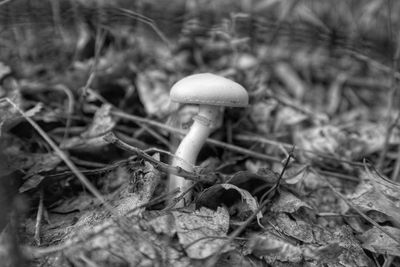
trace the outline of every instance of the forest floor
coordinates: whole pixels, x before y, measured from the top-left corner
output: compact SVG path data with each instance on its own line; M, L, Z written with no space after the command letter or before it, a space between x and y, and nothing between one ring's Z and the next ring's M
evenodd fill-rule
M154 0L104 2L100 0L87 1L69 0L35 2L24 0L11 0L0 3L0 260L4 266L390 266L400 266L400 129L399 50L400 3L388 0L336 1L291 0L281 1L262 0L246 1L174 0L164 7ZM200 152L193 170L185 171L171 164L176 149L198 111L196 106L179 104L170 101L169 90L178 80L195 73L211 73L225 77L242 85L249 94L249 106L242 108L225 108L223 114ZM194 200L180 208L177 191L168 192L168 180L171 172L192 180L190 189Z

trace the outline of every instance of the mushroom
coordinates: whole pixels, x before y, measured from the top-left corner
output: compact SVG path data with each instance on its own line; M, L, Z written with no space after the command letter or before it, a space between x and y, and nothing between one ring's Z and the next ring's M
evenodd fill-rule
M192 104L199 105L199 112L193 119L194 121L189 131L180 144L175 153L172 165L179 167L187 171L193 171L193 167L199 152L212 130L218 117L222 107L246 107L248 104L248 96L247 92L240 84L220 76L208 73L196 74L184 78L173 85L170 92L170 99L172 101L184 104ZM183 178L175 175L170 175L169 180L169 191L179 189L181 195L192 183ZM189 192L182 200L176 204L176 207L181 207L192 197Z

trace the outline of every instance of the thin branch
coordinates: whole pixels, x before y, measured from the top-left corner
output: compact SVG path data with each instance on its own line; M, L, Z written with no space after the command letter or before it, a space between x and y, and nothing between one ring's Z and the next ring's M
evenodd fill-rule
M44 191L42 187L40 190L39 202L36 219L35 228L34 239L36 243L38 246L41 245L41 230L42 222L44 207L43 203L44 195Z
M104 136L104 140L110 143L115 145L124 150L131 152L135 154L139 157L142 158L150 163L158 170L168 174L172 174L183 177L190 180L197 181L205 181L215 183L217 177L216 175L208 174L206 175L189 172L179 167L175 167L162 162L155 159L144 151L130 145L117 138L114 134L110 132Z
M293 144L286 143L274 140L269 139L264 137L253 135L252 135L239 134L234 136L235 139L242 141L249 141L272 145L275 146L282 146L285 148L292 148ZM318 156L319 157L340 162L346 163L354 166L363 167L363 165L361 162L357 162L341 159L328 155L317 152L312 150L306 149L300 147L296 147L294 151L300 151L313 154Z
M326 177L319 175L317 171L311 167L310 170L316 175L322 179L326 182L328 186L334 193L336 195L340 198L345 201L347 205L355 211L362 217L367 221L376 227L392 239L397 243L400 244L400 239L399 239L386 230L376 222L359 209L349 201L346 197L336 190Z
M224 148L224 149L247 155L254 158L275 162L281 162L281 159L271 156L260 153L234 145L233 145L213 139L209 138L206 141L206 143L214 145L218 147ZM131 121L143 123L165 130L169 132L177 135L182 136L186 135L186 132L179 129L174 128L159 122L145 118L125 113L119 110L114 110L110 112L115 116L126 119Z

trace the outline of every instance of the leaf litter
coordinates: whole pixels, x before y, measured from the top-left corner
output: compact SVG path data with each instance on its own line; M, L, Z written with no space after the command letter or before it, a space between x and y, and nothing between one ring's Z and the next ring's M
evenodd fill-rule
M254 13L244 0L239 5L220 0L212 6L183 4L178 1L167 8L161 8L151 1L137 13L135 7L121 1L108 4L98 1L96 8L83 6L89 12L100 10L104 20L71 22L62 17L58 21L54 7L42 4L41 28L33 21L23 32L23 24L7 33L12 41L22 34L27 42L19 43L17 51L7 48L0 52L4 59L0 64L0 153L1 203L5 219L0 221L0 257L5 266L71 266L395 266L399 264L400 189L398 182L400 131L398 121L398 92L387 87L394 87L398 74L387 66L387 53L371 40L360 42L354 32L382 37L381 29L387 25L385 10L378 1L368 0L350 7L343 0L337 3L338 13L328 12L333 4L323 1L311 5L306 1L256 1ZM174 82L187 75L201 72L212 72L232 79L242 84L250 93L250 107L239 110L226 109L210 139L221 141L218 147L209 142L203 148L194 172L181 174L196 181L193 202L180 209L171 207L175 195L166 193L168 171L179 171L170 167L171 154L182 136L172 129L186 130L195 111L192 107L175 107L169 102L168 91ZM103 139L110 132L133 148L127 152ZM52 53L46 53L38 36L46 36L52 31L56 32L51 39ZM121 11L142 21L149 28L124 21ZM23 7L10 13L17 19L22 19ZM74 53L69 47L73 40L82 42ZM248 151L270 156L270 160L257 158ZM57 144L59 151L43 138L43 133ZM6 60L14 53L19 53L19 61ZM176 14L184 20L176 25L164 21L176 21ZM90 23L101 26L97 32L91 32ZM78 170L74 170L64 160L66 155ZM91 186L76 177L85 174ZM70 25L81 25L81 36ZM33 245L38 235L41 246ZM232 150L230 145L248 150ZM392 14L391 18L397 22L399 16ZM41 132L28 119L37 123ZM336 26L344 30L333 32Z

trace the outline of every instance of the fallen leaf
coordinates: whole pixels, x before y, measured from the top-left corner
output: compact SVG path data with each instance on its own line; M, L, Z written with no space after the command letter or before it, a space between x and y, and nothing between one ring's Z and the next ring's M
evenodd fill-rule
M138 73L137 81L137 86L140 99L145 108L147 115L151 116L155 116L159 118L165 117L169 113L170 105L168 82L168 78L166 74L158 70L150 70L150 71Z
M276 261L296 263L300 263L303 259L303 252L301 247L292 244L283 238L269 232L264 232L252 236L249 241L247 249L249 253L251 253L257 257L262 258L268 263L272 264Z
M377 211L387 216L389 219L395 221L398 225L400 222L400 184L397 183L381 176L376 171L361 171L360 176L362 180L353 193L346 196L351 202L351 203L360 209L365 212L373 211Z
M259 62L259 59L252 55L253 54L243 53L237 58L237 62L236 63L238 68L244 70L248 70L258 66Z
M3 101L0 105L0 136L6 131L17 125L19 123L25 120L22 114L13 107L9 102ZM16 80L10 78L9 85L10 89L5 96L9 98L17 107L23 110L23 99L20 91L20 87ZM34 107L24 112L26 117L32 117L42 109L42 103L37 103Z
M375 226L370 229L364 233L357 238L361 241L361 246L366 249L373 252L386 255L391 255L395 256L400 257L400 244L384 233ZM399 238L400 236L400 229L388 226L381 226L393 236Z
M289 167L286 169L282 177L287 184L297 184L304 180L308 175L309 173L308 169L308 165L304 164L299 164L301 165L297 165Z
M111 110L112 106L108 104L103 104L96 112L94 116L93 120L86 131L82 133L82 137L86 139L101 136L110 131L115 127L116 122L112 116L111 115Z
M225 208L220 207L215 211L202 207L202 208L191 213L182 211L173 211L172 213L175 218L175 221L179 242L183 245L186 252L190 258L197 259L203 259L208 257L219 251L220 247L225 243L229 226L229 216L228 212ZM226 252L234 248L228 246L221 252Z
M289 192L284 190L281 190L278 196L274 201L270 209L271 211L276 212L280 212L293 213L297 211L301 208L306 208L312 210L312 207L305 202Z
M330 125L320 126L309 129L304 130L295 132L295 136L296 144L304 150L312 151L313 153L302 151L301 155L310 160L320 160L319 154L324 154L326 155L340 157L339 152L341 141L345 139L344 133L338 128Z
M11 74L12 70L11 69L8 65L6 65L2 62L0 62L0 80L1 80L8 75ZM1 95L0 97L2 97Z
M400 244L384 233L375 226L370 229L359 236L358 238L361 242L362 247L376 253L387 255L391 255L395 256L400 257ZM392 227L386 226L381 226L394 237L400 237L400 229Z
M97 151L108 144L103 138L104 134L110 131L114 128L116 123L115 119L111 115L111 106L108 104L104 104L97 110L94 116L93 120L86 131L85 131L79 136L72 137L63 141L64 142L60 145L62 148L69 149L79 150L87 152L88 151Z
M236 249L231 251L230 251L220 255L219 259L215 266L222 267L239 267L246 266L257 267L261 267L265 266L265 264L262 260L249 256L247 256L243 255L242 250Z
M225 204L229 209L231 214L235 214L240 220L244 220L250 216L258 209L258 203L254 198L248 191L231 184L218 184L208 188L201 193L196 202L196 205L201 207L204 206L212 209L216 209L219 205ZM257 215L258 220L263 217L260 211Z
M20 193L28 191L28 190L36 188L45 178L45 174L43 173L49 172L55 170L58 165L62 162L61 158L55 153L48 153L46 154L31 154L29 160L32 160L34 162L23 178L25 181L19 189Z
M290 107L282 107L278 109L278 111L276 117L275 125L275 129L279 129L284 125L293 126L298 124L308 119L310 117L309 116L294 109Z
M151 219L149 219L148 223L157 234L163 234L172 237L176 234L176 230L175 221L173 215L170 213L166 213ZM149 212L153 212L155 211L151 211Z
M370 260L365 254L357 241L352 234L351 230L347 227L338 227L334 229L326 229L316 226L312 226L312 236L305 238L312 241L311 243L295 242L294 239L285 237L285 233L269 226L264 232L253 235L248 243L248 252L253 254L258 257L263 259L269 264L277 267L279 263L294 264L298 264L305 261L310 264L309 266L319 266L336 267L345 266L349 267L358 266L372 266Z
M282 62L276 64L274 69L275 73L289 91L294 97L298 100L302 99L306 90L305 86L303 82L295 71L289 64Z
M86 210L95 204L98 204L98 200L94 198L86 193L80 193L79 195L73 196L75 197L69 199L65 199L60 205L51 209L50 212L62 213L65 214L75 212L82 212Z
M115 208L114 210L115 214L122 216L128 215L140 215L145 209L144 207L138 208L142 205L148 203L153 195L155 189L159 182L161 178L160 172L151 164L145 161L145 167L138 168L137 164L133 164L134 171L128 167L126 175L128 175L129 186L122 188L118 195L114 196L112 204ZM160 160L160 155L157 153L152 157L157 160Z
M37 174L30 176L19 188L19 192L22 193L26 192L27 191L38 187L38 186L45 178L45 176Z
M42 154L38 153L36 154L32 154L31 156L34 163L26 173L24 177L24 179L30 178L29 177L29 176L40 173L51 171L55 169L62 161L60 157L55 153L48 153Z
M386 133L386 129L384 125L370 122L360 122L356 124L353 123L341 128L331 125L320 126L297 132L295 132L295 136L296 144L303 149L312 151L313 153L303 151L302 156L306 159L317 161L322 161L318 154L323 154L335 157L339 159L354 160L364 157L364 156L381 150L385 144ZM389 140L390 143L394 143L399 139L399 135L397 131L394 131Z
M278 105L277 101L270 99L262 102L258 102L253 105L251 105L251 111L249 112L251 120L253 121L256 126L257 124L257 130L261 132L261 133L265 133L267 134L271 132L271 125L273 125L274 119L272 116L272 112L276 109Z
M265 223L263 220L263 224L271 223L278 229L284 233L288 236L292 237L302 242L310 244L315 242L313 230L313 226L309 223L305 222L306 221L300 219L295 216L290 216L284 213L269 213L269 216L265 216Z

